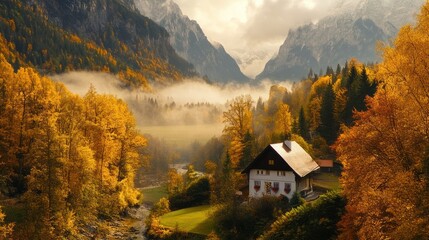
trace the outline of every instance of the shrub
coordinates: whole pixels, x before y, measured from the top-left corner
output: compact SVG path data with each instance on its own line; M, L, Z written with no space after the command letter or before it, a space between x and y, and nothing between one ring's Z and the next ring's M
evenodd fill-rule
M292 197L289 203L290 203L291 208L294 208L304 204L305 202L305 200L301 197L299 193L295 192Z
M277 197L269 196L265 196L257 199L252 199L247 203L240 203L237 201L231 202L221 206L213 215L216 227L216 231L221 239L253 239L261 234L275 219L279 215L289 209L289 206L287 202L283 201Z
M174 210L196 206L208 204L210 200L210 185L208 177L202 177L197 180L193 181L187 188L180 192L174 194L169 197L170 205L171 209Z
M170 212L170 204L168 199L164 197L163 197L155 204L152 210L152 214L153 213L157 216L161 216L165 214Z
M302 205L293 209L280 217L271 225L270 230L260 237L261 240L265 239L274 240L281 240L285 239L296 240L330 239L335 239L338 233L337 230L336 225L344 212L345 200L338 192L328 192L327 194L323 195L317 200L311 204Z

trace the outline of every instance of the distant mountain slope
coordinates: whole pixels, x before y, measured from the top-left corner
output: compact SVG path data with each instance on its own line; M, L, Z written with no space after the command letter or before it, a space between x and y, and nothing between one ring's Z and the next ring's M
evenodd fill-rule
M379 57L376 52L375 46L378 41L382 41L386 42L390 39L395 36L402 25L412 22L424 0L365 0L360 2L359 1L340 1L338 7L334 9L332 15L324 18L316 24L309 24L290 31L285 41L279 50L278 55L267 63L262 73L255 78L259 80L267 78L274 80L296 80L306 76L310 68L319 73L319 69L325 70L327 66L335 66L343 63L352 57L356 57L363 62L371 62L378 61Z
M194 65L197 71L203 76L207 76L210 80L218 82L227 82L231 81L240 82L244 82L250 80L241 71L237 63L225 50L220 44L211 44L196 21L191 20L186 16L183 15L178 5L171 0L134 0L136 6L143 15L147 16L167 29L171 36L171 44L180 56L187 60Z
M156 57L163 59L186 75L193 75L193 67L183 59L179 57L169 43L169 36L165 29L159 26L148 18L141 15L135 10L131 8L132 1L110 0L29 0L32 2L37 2L46 12L50 20L66 30L76 33L86 39L93 40L98 44L113 52L120 52L124 44L137 55L141 54L143 58L148 53L141 53L142 50L148 50L154 53Z
M60 73L75 70L101 71L113 73L121 79L127 87L140 87L148 89L153 81L166 83L182 79L182 75L177 69L166 61L156 56L155 50L149 49L149 44L154 47L164 48L155 42L156 38L137 39L141 46L133 46L131 41L121 40L117 38L106 38L112 32L98 33L93 32L94 36L99 41L94 41L79 34L60 28L59 24L63 27L59 19L53 20L53 18L46 15L46 5L41 1L32 1L28 4L20 0L2 0L0 4L0 35L16 49L17 55L7 59L14 64L15 69L23 65L30 65L35 67L44 74ZM141 31L160 31L159 36L166 36L166 41L159 37L160 42L164 41L168 49L174 54L174 50L169 45L167 32L147 18L143 18L148 22L147 26L143 24L138 25L134 24ZM66 13L70 10L61 10L63 13L62 17L67 19L67 24L72 24L83 19L77 20L72 15ZM61 2L57 5L52 1L49 6L65 7L70 1ZM174 56L189 67L187 72L192 73L191 65L177 55ZM111 39L111 45L104 39ZM82 1L74 1L86 5ZM141 15L136 12L137 17ZM135 50L131 47L139 48ZM88 23L80 23L83 25Z

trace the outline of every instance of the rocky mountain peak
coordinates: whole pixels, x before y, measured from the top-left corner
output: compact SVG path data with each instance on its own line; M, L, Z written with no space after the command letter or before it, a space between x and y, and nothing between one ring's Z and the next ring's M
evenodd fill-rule
M225 50L221 45L210 43L203 31L197 22L188 18L187 16L183 14L179 6L172 0L134 0L136 8L144 15L147 16L165 28L170 35L170 43L179 55L194 65L195 68L200 75L206 76L211 80L215 82L227 82L231 81L238 82L243 82L249 80L241 71L236 62Z
M266 78L274 80L297 80L305 76L311 67L314 70L324 69L328 66L335 66L338 64L343 64L347 60L354 57L363 62L377 62L380 58L375 51L375 46L378 41L387 41L395 36L402 25L409 23L413 23L417 13L424 1L425 0L366 0L362 1L349 0L345 1L339 1L332 13L315 24L307 24L290 31L286 39L280 48L277 56L269 61L266 65L263 72L256 77L259 80Z

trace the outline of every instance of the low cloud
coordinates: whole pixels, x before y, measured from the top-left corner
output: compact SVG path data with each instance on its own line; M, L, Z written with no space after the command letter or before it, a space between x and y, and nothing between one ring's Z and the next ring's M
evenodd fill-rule
M241 95L250 95L255 103L260 96L263 100L267 100L269 95L269 89L274 83L270 81L266 80L257 85L247 84L239 84L217 85L209 84L201 80L187 80L170 86L157 89L152 93L148 93L136 90L131 90L124 88L120 80L113 75L105 73L89 72L71 72L51 77L56 81L61 82L67 86L69 90L82 96L84 96L92 84L98 93L105 94L111 94L125 101L136 116L138 123L141 127L151 125L181 125L210 124L221 123L222 113L226 108L227 101ZM291 90L291 83L286 81L277 84L284 86Z
M235 85L231 84L227 85L213 85L197 79L184 81L170 86L156 89L154 93L146 93L142 91L134 90L130 90L124 87L120 80L113 75L105 73L91 72L72 72L59 75L51 76L51 78L66 85L71 92L84 96L92 84L98 93L113 95L125 101L136 118L137 125L142 133L151 135L159 139L163 139L168 143L180 148L185 148L196 141L203 143L215 136L221 136L223 127L222 120L222 113L227 109L226 102L238 96L250 94L255 103L260 96L265 100L269 97L269 90L273 83L269 81L264 81L257 85L247 84ZM286 81L279 84L291 89L291 84Z
M69 90L82 96L84 96L92 84L98 93L113 95L126 101L132 99L148 97L157 99L163 102L165 101L169 102L173 101L178 104L197 103L208 103L218 105L223 105L229 100L241 95L250 95L256 101L260 96L263 100L267 100L270 87L275 84L282 85L290 90L292 85L290 81L274 82L265 79L258 84L234 84L220 85L210 84L198 79L191 79L166 87L156 89L154 93L146 93L142 91L130 90L126 89L119 79L112 75L107 73L91 72L71 72L63 74L50 76L53 80L61 82L67 86Z

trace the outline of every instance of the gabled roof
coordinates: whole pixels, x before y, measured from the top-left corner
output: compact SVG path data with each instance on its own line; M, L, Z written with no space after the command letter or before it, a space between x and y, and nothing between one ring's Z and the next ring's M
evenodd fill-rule
M285 141L282 143L270 144L254 161L247 166L245 170L242 171L242 173L249 172L253 165L255 165L255 161L259 160L261 155L265 153L266 151L270 150L269 148L273 149L292 169L295 173L301 177L303 177L315 170L319 169L319 166L312 158L299 144L294 141Z

